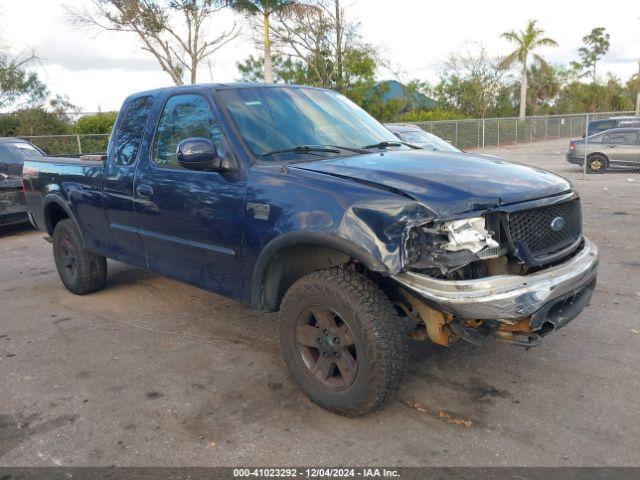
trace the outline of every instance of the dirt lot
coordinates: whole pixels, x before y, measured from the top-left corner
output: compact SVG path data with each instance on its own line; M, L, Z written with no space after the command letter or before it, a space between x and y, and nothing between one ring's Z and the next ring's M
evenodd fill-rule
M233 301L112 262L107 290L80 298L66 292L57 278L49 244L29 228L5 229L0 236L0 465L24 466L73 465L351 465L355 464L414 465L639 465L640 321L640 175L621 173L593 176L584 181L578 168L564 163L566 140L500 150L498 154L516 161L539 165L571 178L583 196L586 232L601 248L601 271L591 307L569 326L546 339L543 346L528 350L492 342L480 347L462 343L448 349L420 344L412 345L410 372L395 401L377 415L349 420L326 412L311 403L291 384L280 358L276 336L277 316L258 314Z

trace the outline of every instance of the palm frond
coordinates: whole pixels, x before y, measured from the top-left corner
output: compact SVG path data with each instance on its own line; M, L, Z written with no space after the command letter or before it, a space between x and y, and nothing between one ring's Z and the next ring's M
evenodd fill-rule
M517 49L509 54L505 57L501 59L498 65L498 68L503 69L507 69L520 60L520 49Z
M541 67L545 68L549 66L548 62L538 54L533 54L532 56L535 63L536 63Z
M511 30L512 31L507 31L501 34L501 38L503 38L509 41L516 43L520 43L521 38L520 38L519 34L515 31Z
M536 46L558 46L558 42L548 37L547 37L536 40Z

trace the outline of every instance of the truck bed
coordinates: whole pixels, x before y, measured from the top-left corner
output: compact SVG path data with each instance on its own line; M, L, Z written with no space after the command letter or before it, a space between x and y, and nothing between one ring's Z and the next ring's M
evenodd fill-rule
M83 219L79 226L80 230L87 240L91 239L96 228L104 229L106 225L102 206L103 170L104 162L100 161L61 157L42 157L25 161L23 169L26 202L36 224L41 228L45 226L44 214L46 205L54 199L77 218Z

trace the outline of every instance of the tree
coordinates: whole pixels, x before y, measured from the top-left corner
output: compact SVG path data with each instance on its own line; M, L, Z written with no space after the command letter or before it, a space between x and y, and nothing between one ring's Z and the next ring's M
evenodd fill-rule
M544 37L544 30L536 27L537 20L530 20L523 32L510 31L504 32L501 37L517 45L516 49L505 57L500 64L500 68L508 68L519 62L521 69L520 100L519 116L522 120L526 115L527 87L527 73L529 57L531 56L536 63L540 65L545 65L546 61L540 56L533 51L541 46L558 46L557 42L549 37Z
M315 80L314 85L337 90L344 93L347 87L349 71L345 66L349 52L361 52L365 50L373 50L368 43L363 42L358 31L360 25L349 21L339 0L316 0L305 4L300 8L287 10L277 15L273 27L273 36L285 53L304 63ZM376 53L376 62L381 62Z
M357 91L362 89L363 85L370 85L375 83L375 72L379 63L376 50L369 44L353 44L343 52L343 93L349 97L358 95ZM274 81L290 84L301 84L315 86L322 86L335 89L338 81L337 77L327 79L317 74L317 70L295 56L281 54L273 57L273 67ZM236 63L241 76L240 80L250 82L260 82L264 80L264 63L262 58L251 55L242 62ZM333 62L329 58L327 62Z
M290 9L302 4L293 0L231 0L230 3L234 9L250 16L260 15L262 17L263 35L263 43L264 51L263 55L264 69L264 83L274 83L273 64L271 49L270 22L272 14Z
M506 71L500 67L498 59L489 55L485 48L482 44L472 43L466 46L465 51L450 53L439 82L433 90L441 109L452 111L459 111L463 116L472 117L484 117L495 107L498 97L504 85Z
M43 103L46 99L48 95L48 91L46 87L40 80L35 72L30 72L26 70L28 64L38 60L34 53L24 58L12 58L6 53L0 52L0 108L8 108L6 107L19 108L29 106L34 106Z
M229 3L223 0L136 0L92 0L92 8L75 9L68 7L67 11L74 22L78 25L92 27L107 31L135 33L142 44L142 49L153 55L160 65L176 85L183 85L185 73L192 84L197 82L197 68L212 55L240 33L235 24L231 29L225 31L216 29L211 26L211 19ZM206 32L220 32L213 36L207 36ZM175 19L182 18L181 26Z
M552 103L557 96L562 86L564 73L559 67L549 64L534 65L530 67L528 78L528 102L532 107L532 114L536 115L548 113L552 110Z
M573 62L572 65L578 69L584 68L592 73L592 83L597 83L596 66L598 61L608 52L610 45L610 35L606 33L604 27L597 27L592 29L591 33L583 37L584 46L579 48L580 62Z
M110 133L117 117L117 112L99 112L94 114L83 116L77 120L73 129L75 134L106 134Z
M634 100L629 90L629 82L625 85L616 77L609 75L605 83L591 83L589 84L575 80L564 86L559 93L556 103L556 109L557 113L577 113L588 112L633 110Z

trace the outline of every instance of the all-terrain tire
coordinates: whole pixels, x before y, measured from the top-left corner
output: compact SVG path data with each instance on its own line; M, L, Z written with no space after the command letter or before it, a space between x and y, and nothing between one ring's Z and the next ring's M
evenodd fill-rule
M598 153L592 153L587 158L587 167L586 169L587 173L596 174L600 174L604 173L607 169L609 165L608 158L604 154Z
M390 399L401 383L408 365L408 342L402 321L384 292L366 277L352 270L337 267L315 272L295 282L285 294L281 307L280 339L283 356L294 380L311 400L330 411L353 417L369 414L379 409ZM324 384L325 379L319 380L308 364L308 354L314 349L301 345L297 337L301 322L305 322L309 311L320 306L335 313L336 323L342 325L347 324L354 350L352 357L356 359L355 378L345 388L333 388ZM344 381L336 363L333 371L338 381ZM321 343L321 332L317 340Z
M82 295L98 291L103 288L106 282L107 267L106 258L97 254L85 250L81 236L72 221L68 219L63 219L56 224L53 235L53 252L57 269L62 282L69 291L77 295Z

